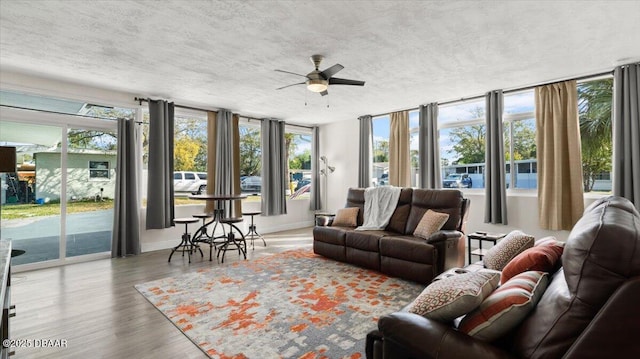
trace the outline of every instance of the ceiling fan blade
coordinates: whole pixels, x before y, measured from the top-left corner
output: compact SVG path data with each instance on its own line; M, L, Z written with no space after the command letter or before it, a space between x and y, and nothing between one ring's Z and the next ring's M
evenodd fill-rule
M285 88L298 85L304 84L307 82L300 82L302 83L297 83L284 86L276 89L276 90L280 90Z
M288 71L287 71L276 69L275 71L279 72L286 73L299 76L307 78L307 76L305 75L300 74Z
M329 84L332 85L347 85L364 86L365 82L363 81L353 80L338 78L330 78L329 80Z
M328 68L321 72L320 73L321 77L322 75L324 79L328 79L340 71L345 67L339 64L336 64Z
M321 92L320 91L321 96L325 96L328 95L328 91L326 90Z

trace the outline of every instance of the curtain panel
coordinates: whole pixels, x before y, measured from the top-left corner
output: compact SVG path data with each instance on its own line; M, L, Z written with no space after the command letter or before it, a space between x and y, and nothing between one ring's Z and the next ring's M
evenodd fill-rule
M368 115L358 117L359 123L359 151L358 174L358 187L365 188L372 186L371 179L372 157L372 116Z
M404 187L411 187L411 168L409 146L409 125L408 110L391 113L389 149L389 184L393 186Z
M173 226L174 212L174 192L173 181L174 159L174 104L166 101L148 99L149 108L148 169L147 200L146 229L161 229Z
M262 166L262 199L261 210L263 215L269 216L286 214L286 190L288 186L287 157L285 142L285 122L283 121L264 119L261 126Z
M441 174L439 145L437 124L438 112L438 103L431 103L427 105L421 105L419 111L419 185L420 188L435 189L440 189L442 185L442 179Z
M495 90L487 93L485 97L486 103L486 126L485 163L485 223L502 224L507 225L507 217L506 190L504 150L503 129L502 121L503 113L503 94L501 90Z
M231 112L223 109L217 112L215 128L215 181L214 194L224 195L229 194L239 194L241 191L240 187L239 132L239 117ZM237 200L233 207L233 213L230 212L230 208L225 208L225 215L231 217L242 217L241 201Z
M612 118L613 134L613 194L624 197L633 202L636 208L640 210L640 99L640 62L615 68L614 75L613 112Z
M535 102L538 181L538 203L539 221L541 229L558 230L571 230L584 211L584 204L582 174L581 141L579 126L577 92L576 81L568 81L541 86L535 89Z
M322 203L321 202L320 184L319 143L319 126L314 126L312 130L312 141L311 164L312 177L311 186L311 190L310 197L311 195L310 208L312 210L319 210L327 205Z
M114 206L114 215L111 257L123 257L129 255L138 255L141 251L140 243L139 210L139 193L138 172L140 168L140 152L138 152L138 144L140 140L140 132L139 127L134 120L119 118L117 126L117 161ZM136 115L142 115L139 110Z
M217 130L217 112L209 111L207 113L207 185L206 194L214 194L215 190L216 162ZM205 209L205 213L213 213L215 208L215 201L206 201Z

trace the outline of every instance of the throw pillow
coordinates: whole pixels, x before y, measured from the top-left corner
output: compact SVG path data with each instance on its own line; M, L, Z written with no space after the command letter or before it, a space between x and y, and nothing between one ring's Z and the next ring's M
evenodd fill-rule
M515 276L488 296L477 309L465 316L460 323L458 330L484 341L492 341L498 339L517 326L537 304L546 289L548 282L548 277L546 273L537 271L528 271Z
M427 286L423 291L408 307L408 311L425 317L443 322L449 322L475 309L483 300L488 295L497 287L500 277L499 273L483 272L469 272L442 279Z
M336 215L332 223L332 226L357 227L357 219L359 208L357 207L348 207L337 210Z
M502 272L501 282L505 283L511 278L520 273L527 271L540 271L550 273L556 270L564 248L553 244L548 244L546 245L534 246L534 247L527 249L512 259L504 268Z
M442 227L447 221L450 214L438 212L430 210L427 210L414 231L414 235L421 238L427 239L434 233L441 229Z
M483 258L483 263L486 268L502 271L505 266L517 255L524 251L524 250L532 247L534 243L534 237L526 234L516 229L508 234L494 246L487 251Z

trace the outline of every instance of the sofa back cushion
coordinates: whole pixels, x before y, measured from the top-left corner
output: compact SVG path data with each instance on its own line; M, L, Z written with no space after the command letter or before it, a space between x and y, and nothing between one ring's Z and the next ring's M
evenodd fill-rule
M357 226L361 226L363 224L364 202L364 195L365 189L361 188L349 188L347 196L347 201L345 207L358 207L359 209L357 219Z
M410 210L404 233L413 233L420 221L423 217L425 212L430 209L437 212L447 213L449 217L447 221L442 227L443 230L455 230L460 227L462 220L463 193L458 190L442 190L420 189L414 189L412 193L412 198Z
M631 202L619 197L610 196L597 201L587 208L582 218L576 223L567 240L562 256L563 268L556 273L549 287L538 304L535 312L525 320L516 333L513 343L513 351L518 357L538 358L562 357L603 307L613 294L622 284L640 275L640 215ZM617 310L627 310L622 304ZM621 323L608 323L613 327Z
M386 228L387 231L404 234L408 234L405 231L408 217L411 207L413 189L409 188L402 188L395 211L393 213Z

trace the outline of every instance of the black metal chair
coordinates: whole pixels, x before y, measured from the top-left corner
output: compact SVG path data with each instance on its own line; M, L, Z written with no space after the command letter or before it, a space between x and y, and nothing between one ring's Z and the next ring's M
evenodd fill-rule
M262 240L265 247L266 247L266 242L263 236L258 233L256 229L256 227L254 223L254 217L255 215L259 215L262 213L258 211L256 212L243 212L244 217L245 216L249 216L251 217L251 221L250 223L248 232L245 234L245 238L247 238L251 241L252 249L255 249L254 242L254 241L256 237Z
M176 218L173 223L180 224L185 224L185 229L181 239L181 243L172 249L171 253L169 257L168 262L170 262L173 254L177 251L182 252L183 257L186 251L188 253L189 263L191 263L191 253L196 250L196 249L200 251L202 257L203 257L203 253L198 244L193 242L191 235L188 231L188 225L191 223L197 223L199 218Z

